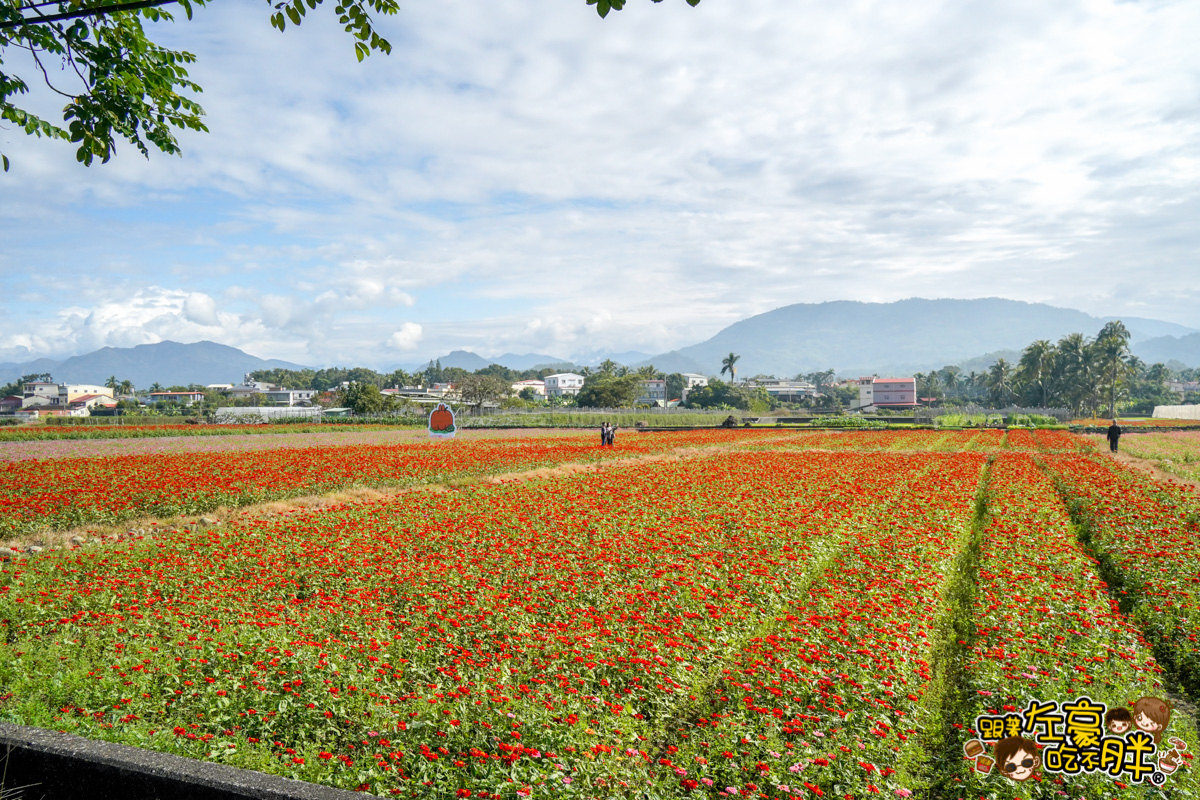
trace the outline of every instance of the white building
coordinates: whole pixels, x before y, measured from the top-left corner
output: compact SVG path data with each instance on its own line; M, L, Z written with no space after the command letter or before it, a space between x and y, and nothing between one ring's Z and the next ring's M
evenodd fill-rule
M105 386L87 385L77 385L59 384L59 405L69 405L80 397L94 395L105 396L112 400L113 396L113 389Z
M699 387L706 387L709 381L708 377L701 374L693 373L681 373L686 382L685 389L691 389Z
M668 399L666 396L666 384L665 380L643 380L640 384L640 396L634 401L638 405L645 405L665 407Z
M746 386L750 388L763 388L772 398L782 402L794 402L816 396L817 392L815 385L805 381L777 379L761 379L747 381Z
M92 385L64 384L38 381L26 383L23 388L23 407L38 406L48 406L62 408L66 408L79 398L87 396L101 396L113 400L113 391L110 387Z
M512 390L514 395L518 395L525 389L529 387L538 397L546 397L546 385L545 381L533 379L519 381L512 384Z
M57 406L59 402L59 383L37 381L24 384L23 389L23 407L40 406Z
M584 385L584 376L573 373L560 373L546 376L544 381L546 396L551 397L576 396Z
M174 403L186 406L190 406L194 404L203 402L204 398L203 392L197 391L182 391L178 392L152 392L148 394L148 402L151 403L163 402Z
M311 405L314 398L317 394L316 390L301 390L280 389L263 392L267 402L278 405L294 407Z
M916 398L915 378L891 378L863 377L858 380L859 396L857 409L879 408L896 409L914 409L919 405Z

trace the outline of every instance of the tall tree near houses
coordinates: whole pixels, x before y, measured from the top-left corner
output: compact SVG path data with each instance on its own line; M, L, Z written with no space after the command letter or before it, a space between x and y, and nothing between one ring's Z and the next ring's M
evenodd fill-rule
M722 375L728 372L732 383L736 383L736 375L737 371L736 364L741 356L732 352L722 360L722 367L720 373Z

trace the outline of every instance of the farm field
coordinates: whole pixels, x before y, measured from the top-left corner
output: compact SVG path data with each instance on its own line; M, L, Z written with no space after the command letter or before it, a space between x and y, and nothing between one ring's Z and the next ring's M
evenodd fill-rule
M141 517L196 514L222 508L356 488L404 488L423 484L465 480L574 463L585 463L612 458L645 457L698 446L723 446L736 442L769 441L788 434L775 431L737 432L716 429L688 434L621 435L616 447L598 448L594 433L513 436L495 432L446 442L430 442L428 437L388 444L335 445L315 446L301 437L289 440L294 446L245 449L245 445L281 443L279 437L259 437L252 440L149 440L164 447L148 454L145 441L101 443L128 446L128 452L103 456L0 460L0 536L13 536L91 524L112 524ZM61 446L66 451L96 442L41 443L41 447ZM176 444L191 450L174 450Z
M347 431L354 430L396 430L397 426L367 425L309 424L291 423L284 425L185 424L146 424L65 425L47 424L0 427L0 442L31 441L87 440L196 437L238 435L245 436ZM403 430L414 430L415 425Z
M1171 432L1140 433L1136 435L1123 436L1120 441L1120 450L1135 457L1153 461L1158 468L1188 480L1200 480L1200 431L1177 431ZM1108 448L1103 436L1089 436L1096 444L1097 448Z
M265 515L252 508L227 512L225 523L10 559L0 569L0 718L241 766L384 796L445 798L630 797L1200 798L1194 704L1200 696L1200 518L1194 496L1116 464L1085 438L1058 431L783 432L764 430L621 435L615 448L598 448L592 435L482 437L453 442L334 445L219 452L147 452L7 461L2 498L34 481L54 497L0 509L10 532L75 524L81 516L119 514L112 496L145 512L179 513L196 496L230 500L326 491L357 478L414 487L533 470L522 481L474 483ZM1126 708L1145 697L1175 704L1148 771L1138 775L1136 753L1152 736L1105 737L1105 747L1127 749L1111 773L1069 775L1049 768L1060 753L1044 739L1033 779L1016 784L968 748L986 736L975 720L1016 715L1048 702ZM90 489L72 494L45 477L56 473Z

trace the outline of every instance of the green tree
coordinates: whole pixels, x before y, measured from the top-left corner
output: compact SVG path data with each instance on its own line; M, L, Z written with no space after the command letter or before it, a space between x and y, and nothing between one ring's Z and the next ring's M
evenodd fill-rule
M606 17L610 10L614 10L618 11L623 9L627 0L586 0L587 4L596 6L599 16ZM697 6L701 0L685 0L689 5L693 7ZM662 0L651 0L656 3L662 2Z
M724 408L763 411L770 409L770 398L762 387L751 390L715 379L706 386L694 389L689 392L687 406L697 408Z
M618 375L614 373L597 372L586 377L583 387L575 398L576 404L581 407L612 408L625 408L632 407L640 392L640 382L635 374Z
M987 381L990 401L997 406L1003 406L1011 402L1013 397L1012 382L1012 367L1006 359L1000 357L992 366L988 372Z
M1050 400L1050 384L1053 371L1054 346L1047 340L1037 340L1025 348L1016 369L1015 376L1017 381L1025 390L1025 397L1029 404L1048 407Z
M687 386L687 379L680 373L672 373L665 376L665 383L666 399L669 401L683 398L684 391Z
M175 19L164 6L179 5L188 19L210 0L73 0L0 0L0 67L7 47L27 51L47 90L64 98L63 126L45 119L15 104L14 97L30 93L30 85L19 75L0 71L0 120L15 124L27 134L76 143L76 160L89 167L97 157L107 163L122 138L148 158L151 146L167 154L181 153L175 132L184 129L208 131L202 120L204 111L194 98L203 89L188 78L187 66L197 61L192 53L164 48L150 40L142 20L154 23ZM399 11L399 0L335 0L333 11L353 42L354 53L360 62L373 52L391 53L391 44L377 32L372 14L393 15ZM323 0L270 0L270 24L282 32L289 23L299 26L309 11L325 4ZM586 0L602 17L625 6L625 0ZM0 152L0 165L8 172L10 160ZM685 0L694 7L700 0Z
M194 10L207 4L209 0L96 0L86 5L79 0L54 0L37 4L19 0L0 0L0 65L7 47L28 51L48 90L64 98L63 128L16 105L12 98L29 92L29 84L19 75L0 72L0 119L15 124L30 135L74 142L78 162L91 166L95 157L106 163L114 153L117 139L124 139L148 157L150 145L170 155L181 152L174 131L186 129L207 131L201 119L204 111L191 95L203 89L188 78L187 65L196 62L192 53L167 49L150 40L142 22L172 21L174 15L162 6L179 5L190 20ZM375 31L372 13L391 15L399 10L398 0L335 0L334 10L345 30L353 36L355 53L360 61L374 51L389 53L392 45ZM298 26L309 11L323 4L324 0L273 1L270 24L282 31L289 22ZM5 171L9 168L8 158L0 155Z
M728 356L723 359L720 374L723 375L728 372L732 383L736 383L736 375L737 371L736 364L741 356L731 352Z
M1097 357L1103 373L1103 379L1109 394L1109 418L1115 417L1118 386L1130 372L1125 360L1129 355L1129 344L1130 334L1123 324L1118 320L1106 324L1098 334L1095 346Z
M369 415L378 414L384 409L385 399L378 387L372 383L351 383L339 392L339 405L350 408L358 415Z
M0 397L15 396L19 396L24 393L24 384L34 382L51 382L53 379L50 373L35 373L24 375L18 380L0 387Z
M480 407L486 402L499 400L511 394L511 382L499 376L475 374L466 376L457 384L463 401L473 406Z

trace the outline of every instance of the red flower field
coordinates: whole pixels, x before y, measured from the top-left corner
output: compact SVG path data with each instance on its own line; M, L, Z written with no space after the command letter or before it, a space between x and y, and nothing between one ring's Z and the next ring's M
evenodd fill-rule
M11 462L8 486L38 485L3 512L12 531L74 524L83 516L188 512L205 502L236 503L360 484L418 487L474 476L542 470L520 482L474 484L265 516L250 507L224 524L7 560L0 572L0 686L8 719L387 796L454 797L1195 797L1200 786L1190 758L1200 747L1191 713L1198 531L1188 497L1123 470L1078 437L1057 431L789 433L771 431L628 435L612 450L575 436L445 443ZM1179 699L1168 731L1189 747L1163 787L1041 772L1029 785L973 770L962 754L977 715L1084 694L1113 706L1151 694ZM541 469L599 459L608 465L588 472Z

